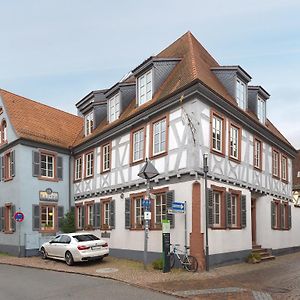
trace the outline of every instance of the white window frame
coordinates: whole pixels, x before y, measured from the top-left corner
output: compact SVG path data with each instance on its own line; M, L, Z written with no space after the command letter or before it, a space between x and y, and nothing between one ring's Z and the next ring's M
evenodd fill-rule
M141 129L134 131L132 137L132 161L135 162L139 161L143 159L144 159L144 143L145 139L144 134L145 131L144 128L141 128Z
M215 151L222 153L223 151L223 128L224 124L223 123L223 119L216 115L213 115L212 120L212 149Z
M262 156L262 142L256 139L254 139L254 166L255 168L262 169L262 160L261 162Z
M156 194L155 205L155 224L157 225L161 225L163 220L167 218L167 198L166 193L161 193L163 194Z
M266 101L261 98L258 95L257 102L257 116L259 120L262 124L265 124L266 118Z
M288 169L288 164L287 157L283 155L281 157L281 167L282 173L281 171L282 176L282 180L286 180L288 179L287 175Z
M239 145L239 134L240 128L237 127L231 124L230 127L230 154L229 152L230 157L231 157L238 160L239 158L239 150L240 152Z
M161 119L158 121L157 121L152 124L153 131L152 142L153 140L152 146L153 144L152 150L153 156L161 154L166 152L167 150L167 119L166 117L162 119ZM156 148L157 146L157 150Z
M118 119L120 114L120 93L118 93L113 96L113 97L109 99L109 105L108 109L109 117L109 123L110 123Z
M221 227L221 223L222 217L221 219L222 210L222 206L221 208L222 202L222 193L218 191L213 191L213 226L216 227Z
M236 84L236 97L237 103L240 108L244 110L246 110L247 104L246 95L246 89L247 85L241 80L238 78L237 77Z
M231 226L233 227L237 227L238 225L238 195L234 194L231 194Z
M89 177L93 176L94 168L93 163L94 165L94 152L90 152L86 154L85 155L85 176L86 178Z
M84 224L82 224L83 208L82 206L77 206L77 227L78 229L82 229L84 228Z
M81 156L75 159L75 180L80 180L82 176L82 158Z
M138 104L139 106L143 104L152 99L153 87L153 74L152 69L142 75L138 78L138 82L137 86L138 92Z
M109 227L110 225L110 203L109 201L105 201L103 204L103 225L105 225Z
M47 178L51 178L53 179L55 175L55 156L50 154L45 153L41 153L40 155L41 165L40 169L41 171L41 177ZM45 163L45 168L42 167L42 164ZM43 157L45 157L45 161L43 161ZM52 160L52 162L50 162L50 157ZM52 172L52 175L49 174ZM43 171L45 172L43 175Z
M134 225L136 228L139 227L144 226L144 208L142 204L143 200L143 199L142 195L141 197L137 197L133 199L134 203Z
M56 219L55 212L55 206L41 205L40 210L41 214L40 218L41 222L41 229L44 230L54 230L55 228L55 217ZM42 223L43 208L46 208L46 218L44 226ZM52 220L52 227L48 227L48 226L51 221L49 217L51 212L52 216L51 215ZM53 211L50 211L51 210Z
M110 147L111 147L110 143L107 144L102 146L102 172L109 171L110 169L110 165L111 155L110 151L111 151Z
M88 226L92 226L93 228L94 224L94 205L92 204L87 204L87 224Z
M87 136L91 134L93 130L94 122L94 114L93 110L91 111L85 115L84 119L85 121L85 136Z
M276 177L279 177L280 173L279 175L279 152L273 149L272 152L272 175Z

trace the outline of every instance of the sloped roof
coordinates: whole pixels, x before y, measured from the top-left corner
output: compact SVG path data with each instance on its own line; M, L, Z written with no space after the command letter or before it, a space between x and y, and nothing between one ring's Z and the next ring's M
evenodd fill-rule
M76 146L100 134L121 123L140 112L145 110L156 102L173 94L177 91L197 80L201 80L201 83L228 102L237 107L237 104L234 98L229 94L225 88L217 78L211 69L215 67L221 67L218 63L207 51L192 34L191 32L187 32L173 43L166 48L157 55L156 58L180 58L180 62L176 65L165 81L156 92L152 99L141 106L135 107L136 99L133 99L117 121L109 124L106 119L102 121L92 134L85 138L83 131L78 136L73 146ZM266 127L272 134L291 147L293 146L288 141L275 127L269 120L266 123ZM241 111L251 118L259 123L257 116L248 112Z
M15 130L17 135L21 138L40 142L64 148L68 148L72 145L83 126L83 119L79 117L60 110L20 96L2 89L0 89L0 95L2 98L4 106L10 121Z

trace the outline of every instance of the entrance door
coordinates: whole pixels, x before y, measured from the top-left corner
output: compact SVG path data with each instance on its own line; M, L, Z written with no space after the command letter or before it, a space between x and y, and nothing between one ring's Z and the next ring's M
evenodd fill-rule
M252 231L252 244L255 245L256 243L256 199L253 199L252 197L251 202L251 215Z

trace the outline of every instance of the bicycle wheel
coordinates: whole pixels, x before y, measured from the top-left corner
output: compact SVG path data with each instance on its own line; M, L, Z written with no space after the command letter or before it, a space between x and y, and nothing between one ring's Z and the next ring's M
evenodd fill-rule
M172 269L174 267L175 263L175 257L174 253L170 253L170 268Z
M198 262L196 258L194 256L188 255L189 256L185 256L183 261L183 265L186 270L190 272L196 272L198 269Z

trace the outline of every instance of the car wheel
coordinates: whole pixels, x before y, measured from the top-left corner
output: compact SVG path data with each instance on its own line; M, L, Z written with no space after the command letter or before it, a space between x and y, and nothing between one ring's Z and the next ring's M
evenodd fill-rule
M41 250L42 259L47 259L48 257L48 255L45 249L42 247Z
M65 261L68 266L72 266L74 264L74 260L72 255L68 250L65 255Z

